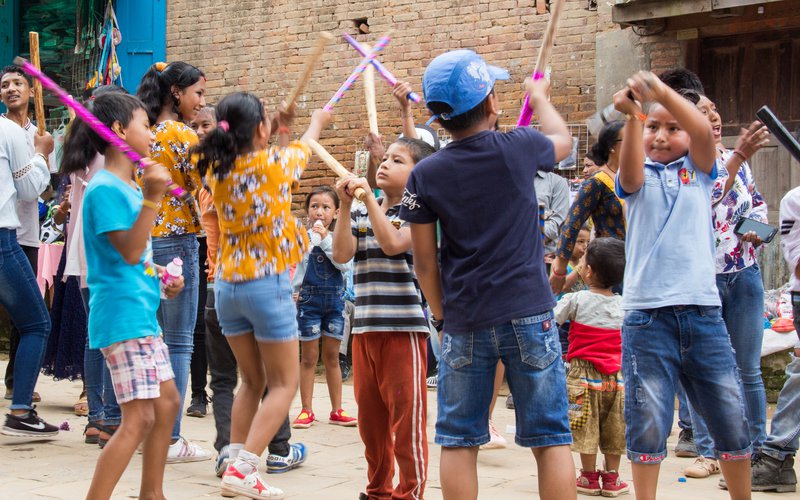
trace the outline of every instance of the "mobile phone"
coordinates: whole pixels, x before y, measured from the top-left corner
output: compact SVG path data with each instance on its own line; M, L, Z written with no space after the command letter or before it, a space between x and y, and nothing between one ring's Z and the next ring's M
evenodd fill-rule
M756 233L759 238L765 243L770 243L776 234L777 234L778 228L774 226L760 222L750 218L742 217L739 220L734 229L734 233L738 235L743 235L751 231Z

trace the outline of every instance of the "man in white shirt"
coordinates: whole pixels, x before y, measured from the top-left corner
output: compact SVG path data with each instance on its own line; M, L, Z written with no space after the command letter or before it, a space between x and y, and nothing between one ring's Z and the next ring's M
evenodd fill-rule
M8 110L6 114L0 115L0 120L7 120L22 128L25 133L27 149L23 156L27 160L33 158L36 152L34 142L37 135L37 129L29 118L30 101L33 94L32 81L18 66L7 66L0 71L0 99ZM39 240L40 235L38 197L32 200L25 200L17 199L16 206L16 213L20 223L16 232L17 240L30 263L35 276L37 271ZM10 355L5 376L5 384L6 388L5 399L12 400L13 394L14 378L14 361L20 338L18 328L12 328L10 343ZM52 144L53 140L50 134L46 133L38 138L42 142ZM34 403L40 399L38 393L34 393Z

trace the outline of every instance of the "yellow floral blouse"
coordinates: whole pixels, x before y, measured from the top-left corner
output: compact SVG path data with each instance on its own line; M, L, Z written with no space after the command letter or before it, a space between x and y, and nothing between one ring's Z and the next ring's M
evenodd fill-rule
M150 158L166 167L174 183L193 194L201 184L200 175L189 154L189 150L198 143L198 138L195 132L188 126L180 122L169 120L153 125L152 129L155 134L155 140L151 148ZM151 233L153 237L166 237L200 232L202 228L199 218L199 210L196 201L189 205L167 192L163 199ZM137 183L141 184L142 169L138 169L137 174Z
M299 180L311 154L308 146L295 140L285 148L274 147L237 157L233 170L220 182L210 170L207 176L207 182L213 194L221 231L216 275L216 279L231 282L242 282L284 272L302 259L308 246L307 232L291 212L291 185Z

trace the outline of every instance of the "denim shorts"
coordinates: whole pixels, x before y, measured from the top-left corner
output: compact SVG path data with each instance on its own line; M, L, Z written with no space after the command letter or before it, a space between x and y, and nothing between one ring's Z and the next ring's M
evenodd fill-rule
M525 447L540 447L572 444L568 413L568 401L565 370L562 362L557 328L552 312L523 318L464 334L444 333L438 379L438 413L435 442L444 447L475 447L489 442L488 411L493 393L494 377L498 361L503 361L516 409L516 444Z
M252 332L258 342L284 342L297 340L296 308L292 295L288 271L277 275L268 275L259 279L239 283L235 283L219 280L215 282L214 289L218 320L225 337L241 335Z
M343 315L344 303L343 295L344 291L342 287L328 286L303 286L299 292L297 304L297 319L300 341L309 341L318 340L322 335L341 341L344 335L344 319Z
M624 409L627 428L626 443L628 458L635 463L660 463L667 455L666 442L671 430L674 413L674 395L678 382L682 383L692 407L704 418L715 445L714 455L721 460L742 460L750 457L750 440L743 400L743 391L733 351L719 307L687 305L644 310L631 310L626 312L622 329L623 349L622 369L626 387Z

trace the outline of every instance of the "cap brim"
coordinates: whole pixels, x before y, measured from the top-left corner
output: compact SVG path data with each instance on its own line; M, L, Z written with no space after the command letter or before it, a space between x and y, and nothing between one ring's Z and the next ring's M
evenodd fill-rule
M510 79L510 75L508 71L497 66L487 65L489 71L492 77L496 80L506 80Z

